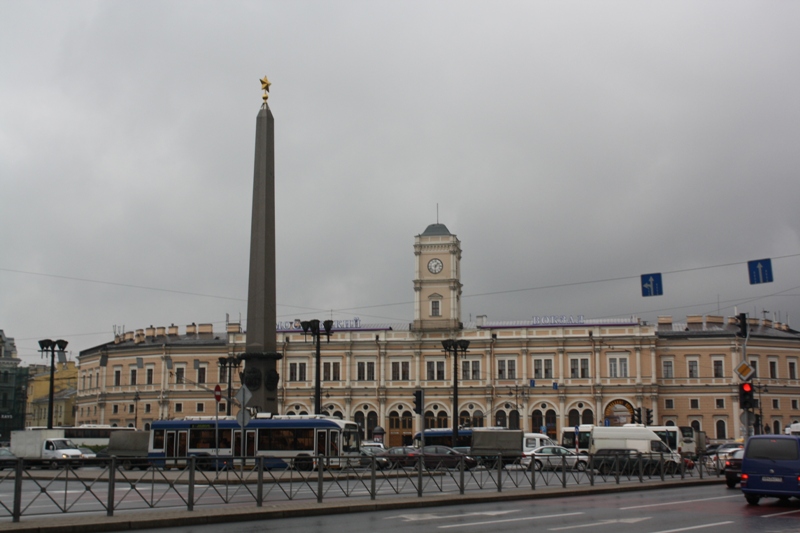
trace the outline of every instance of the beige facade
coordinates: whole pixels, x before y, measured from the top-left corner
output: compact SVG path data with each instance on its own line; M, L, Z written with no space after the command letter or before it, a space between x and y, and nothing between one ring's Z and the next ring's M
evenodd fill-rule
M461 324L460 241L442 225L436 223L415 238L415 316L410 324L365 325L357 319L335 322L330 342L321 344L322 411L360 422L368 438L376 425L385 428L388 445L409 442L420 424L413 412L413 390L424 389L426 425L452 428L454 363L441 347L444 339L470 340L468 351L458 362L459 404L457 414L462 425L500 425L556 434L579 423L630 423L633 408L652 409L655 424L693 425L713 439L733 439L743 435L735 369L742 360L743 343L729 319L713 316L688 316L686 323L673 323L671 317L661 317L656 325L635 319L584 319L580 317L540 317L514 322L492 322L481 316L476 323ZM177 326L150 328L120 335L112 342L81 352L78 381L77 422L145 427L153 420L225 412L228 376L218 360L245 352L245 335L238 324L226 324L225 332L215 332L211 324L191 325L181 334ZM800 335L785 325L753 320L745 358L756 365L764 420L772 432L800 419L800 382L797 377L800 354ZM283 357L278 363L280 413L313 413L315 344L295 322L278 324L277 345ZM215 385L221 386L223 402L217 407L213 392ZM241 385L237 371L231 380L234 393Z
M53 379L54 388L53 409L53 426L71 426L75 423L74 409L76 398L77 368L74 361L69 361L65 363L56 363ZM40 370L28 382L25 427L47 426L48 422L50 375L49 365L37 365L30 367Z

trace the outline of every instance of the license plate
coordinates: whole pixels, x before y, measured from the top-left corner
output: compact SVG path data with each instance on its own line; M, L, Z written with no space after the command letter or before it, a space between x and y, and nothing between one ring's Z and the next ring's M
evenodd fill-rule
M780 477L775 477L766 476L762 477L762 482L781 482L784 480Z

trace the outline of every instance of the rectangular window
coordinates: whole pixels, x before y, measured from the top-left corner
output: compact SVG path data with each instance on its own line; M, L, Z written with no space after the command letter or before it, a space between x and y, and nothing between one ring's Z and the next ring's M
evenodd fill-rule
M618 377L624 377L622 378L628 377L628 359L626 358L619 358L620 376Z
M148 403L144 405L144 412L147 413L151 413L151 404Z
M408 361L396 361L392 363L391 369L392 375L392 380L397 381L401 380L408 381L410 378L410 366Z
M434 301L431 301L431 316L436 317L440 316L440 301L436 300L432 300Z
M571 359L570 362L570 377L573 378L578 378L580 374L579 371L579 360L577 359Z
M505 379L516 379L516 360L512 359L505 359L501 360L498 360L498 379L502 380Z
M672 379L674 376L673 361L669 360L664 360L662 363L663 377L666 379Z
M375 381L375 363L372 361L362 361L357 363L357 379L360 381Z
M121 384L121 369L115 369L114 372L114 385L116 386L120 386Z
M773 409L780 409L780 403L779 399L772 399L772 405Z
M797 379L797 363L794 361L789 361L788 364L789 375L789 379L793 380Z
M791 404L793 410L798 410L796 409L800 408L800 402L796 399L792 399Z
M429 381L438 380L445 380L444 369L444 361L426 361L427 378Z
M131 370L130 368L130 385L136 385L137 383L137 370L136 368L132 368Z
M769 374L771 379L777 379L778 377L778 362L774 360L770 360L769 363Z
M115 405L112 406L112 414L118 414L119 410L119 406L115 404Z
M672 399L665 399L665 409L674 409L674 400Z
M176 413L180 413L183 412L183 404L179 402L175 404L175 411Z
M185 367L180 366L182 367L176 367L175 370L175 382L179 384L186 382L185 381Z
M723 363L725 363L721 360L714 360L713 363L713 370L714 378L723 378L724 376L724 370Z
M580 377L584 379L586 379L590 378L590 372L589 368L590 368L589 364L590 360L589 358L581 358L580 362L581 368L581 373Z
M306 362L294 362L289 364L289 382L299 382L306 381Z
M149 366L146 370L146 383L147 385L151 385L153 384L154 374L154 368L150 367Z
M200 384L205 384L206 382L206 375L207 367L203 366L200 366L197 371L197 383Z
M128 408L128 413L133 414L134 412L134 405L132 404L130 404Z
M227 376L228 368L227 364L219 367L219 383L225 383L227 380Z
M480 361L472 361L471 364L471 379L476 381L481 379Z
M200 413L203 412L204 412L204 403L197 403L196 406L196 412Z
M699 399L690 399L690 408L693 409L699 409Z
M720 409L724 409L725 407L725 400L722 398L718 398L715 400L716 406L716 408Z
M610 378L614 378L618 377L618 375L617 358L609 358L609 376Z
M699 362L696 360L688 360L688 378L699 378Z
M540 359L535 359L534 362L534 379L541 379L542 377L542 360Z
M753 359L749 361L750 366L754 369L753 375L753 379L758 377L758 361L757 359Z

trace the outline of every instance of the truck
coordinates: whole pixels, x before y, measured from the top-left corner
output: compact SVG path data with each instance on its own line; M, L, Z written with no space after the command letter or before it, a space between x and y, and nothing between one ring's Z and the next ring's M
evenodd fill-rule
M479 460L482 458L490 459L498 456L502 454L504 464L511 464L520 460L523 455L523 431L518 430L487 428L474 428L472 431L472 442L470 447L469 454Z
M638 462L642 460L645 471L654 471L661 468L661 462L663 458L663 468L668 473L678 472L683 459L680 455L669 448L654 431L647 427L639 426L608 427L602 426L594 426L591 431L591 439L589 447L589 453L592 457L592 468L602 473L607 473L615 469L629 469L633 472L638 469Z
M109 457L114 456L125 470L131 470L134 468L145 470L149 467L148 452L151 431L136 431L134 432L112 433L109 439L109 445L106 452Z
M67 461L74 466L80 466L82 453L76 444L69 439L64 437L64 429L30 429L12 431L11 435L10 450L16 457L24 459L27 465L54 468L59 468Z

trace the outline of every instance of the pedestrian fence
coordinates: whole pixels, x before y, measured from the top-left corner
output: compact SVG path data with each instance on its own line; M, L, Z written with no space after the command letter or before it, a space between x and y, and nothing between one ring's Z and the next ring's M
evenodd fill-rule
M466 465L464 457L444 463L419 454L398 462L385 461L373 456L314 457L311 466L308 458L275 460L269 457L226 458L224 462L201 457L191 457L176 467L148 465L146 457L135 461L142 469L132 469L130 459L123 462L116 457L85 460L79 467L66 460L58 462L58 468L42 472L35 470L24 459L18 459L14 467L0 472L0 518L20 522L20 518L67 513L102 513L112 517L115 513L158 508L183 508L191 511L200 506L236 505L261 507L265 503L286 500L315 500L320 503L338 498L376 498L394 495L464 494L471 491L526 489L635 482L639 483L722 475L723 467L718 461L705 458L692 462L686 460L678 464L663 455L583 456L586 460L570 465L565 457L543 456L516 458L497 456L482 457L478 464Z

